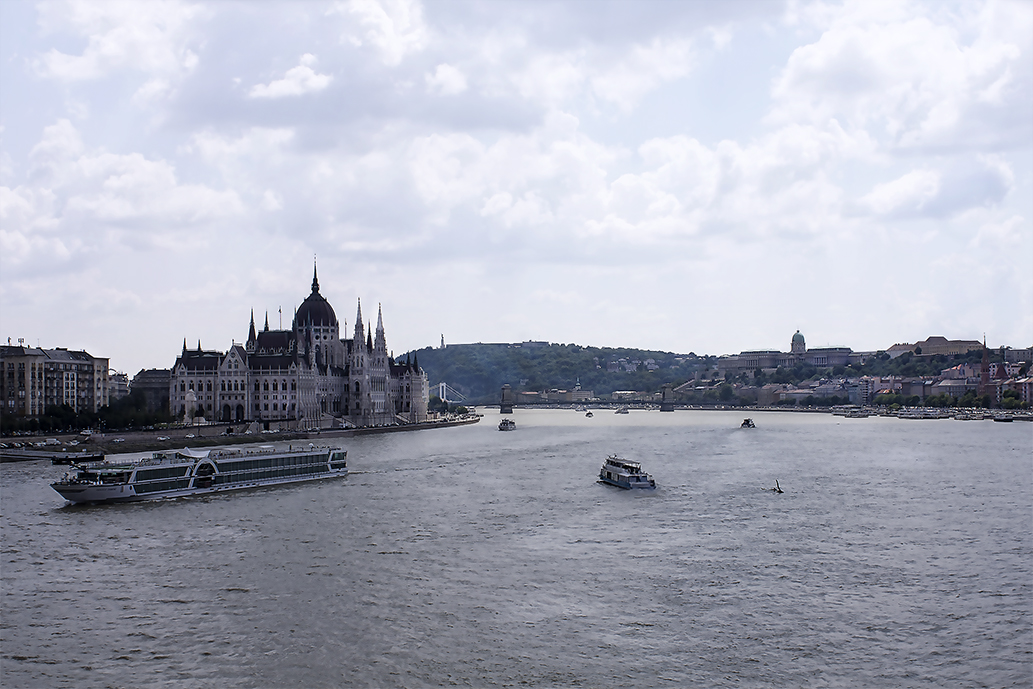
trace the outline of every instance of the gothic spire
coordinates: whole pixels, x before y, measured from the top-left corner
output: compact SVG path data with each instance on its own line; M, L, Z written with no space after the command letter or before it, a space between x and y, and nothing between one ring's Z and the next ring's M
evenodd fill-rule
M358 300L357 314L355 323L354 340L357 346L363 341L363 329L361 309L361 299Z
M377 351L385 353L387 349L382 316L382 308L378 303L378 322L376 330L376 335L375 346Z
M251 311L250 326L249 333L248 342L254 342L256 339L256 334L254 316L253 308Z
M266 332L270 330L269 325L268 312L267 310L265 317L265 322L263 331Z
M313 293L319 293L319 285L317 277L316 263L315 256L314 258L313 274L312 289Z

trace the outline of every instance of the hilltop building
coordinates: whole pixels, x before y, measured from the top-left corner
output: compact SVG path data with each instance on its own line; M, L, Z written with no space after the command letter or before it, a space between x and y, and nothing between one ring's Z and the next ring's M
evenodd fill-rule
M84 351L73 351L63 348L48 349L28 347L19 339L19 345L0 346L0 412L5 416L36 418L43 415L48 407L67 405L77 412L96 412L109 403L109 359L92 356Z
M932 336L923 341L912 344L904 343L894 344L885 351L892 359L908 352L925 356L943 355L952 356L965 353L972 350L983 348L984 343L977 341L955 340L949 340L941 336Z
M864 362L876 352L853 352L849 347L831 347L808 349L803 335L798 329L791 339L791 345L788 353L771 350L744 351L738 354L719 357L717 361L717 368L722 377L729 378L745 373L752 374L759 369L772 373L780 367L790 369L802 364L825 368Z
M248 338L244 344L234 343L227 352L187 349L186 342L172 369L169 390L170 412L187 419L199 416L226 422L257 422L295 428L338 425L362 427L422 422L427 418L429 388L425 374L416 361L396 362L388 352L381 310L375 330L364 326L360 302L351 339L342 338L334 309L320 293L315 267L310 294L295 312L290 330L270 330L267 316L263 330L257 331L252 311Z

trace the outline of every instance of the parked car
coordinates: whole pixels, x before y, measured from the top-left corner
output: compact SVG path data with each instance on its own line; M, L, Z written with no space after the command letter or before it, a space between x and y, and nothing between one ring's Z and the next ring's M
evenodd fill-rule
M167 436L159 436L158 438L157 436L157 441L167 441L171 439Z
M116 443L120 443L125 442L125 439L123 438L114 438L112 442Z

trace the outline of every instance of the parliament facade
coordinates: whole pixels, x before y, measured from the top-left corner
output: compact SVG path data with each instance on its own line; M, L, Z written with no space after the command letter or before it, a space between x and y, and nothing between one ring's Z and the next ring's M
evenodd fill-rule
M172 369L169 393L171 413L187 420L203 416L207 420L237 423L258 422L265 427L302 428L340 426L366 427L425 422L430 392L426 376L416 360L397 363L388 353L381 312L378 308L376 329L364 327L360 302L351 339L342 338L334 309L320 293L315 268L310 294L296 311L290 330L270 330L267 316L264 328L257 332L252 311L248 340L243 345L234 342L227 352L187 349L186 342Z

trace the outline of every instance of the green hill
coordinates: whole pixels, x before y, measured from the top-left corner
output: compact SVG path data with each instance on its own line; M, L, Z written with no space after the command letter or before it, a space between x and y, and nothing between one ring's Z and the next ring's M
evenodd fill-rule
M690 378L696 369L712 358L699 357L695 355L626 348L585 347L572 344L550 344L530 342L518 344L469 344L449 345L445 348L427 348L402 355L401 360L415 355L433 387L443 381L466 396L469 403L480 404L498 402L501 386L508 383L516 391L547 391L555 389L572 389L579 382L583 390L591 390L598 396L607 396L615 390L657 391L665 383L681 384Z

